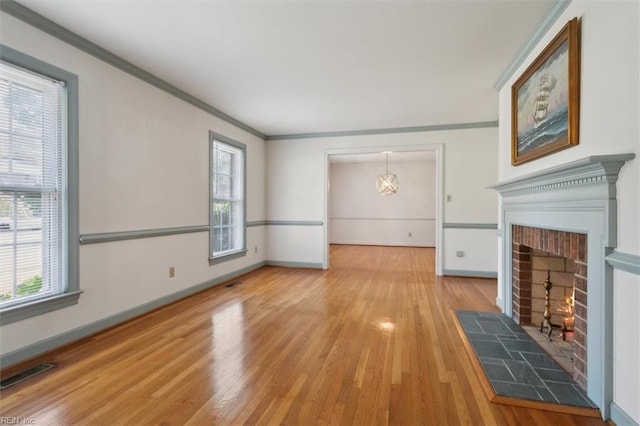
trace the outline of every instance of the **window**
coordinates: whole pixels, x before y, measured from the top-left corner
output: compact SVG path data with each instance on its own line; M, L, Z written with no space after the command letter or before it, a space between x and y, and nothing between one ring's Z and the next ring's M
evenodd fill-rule
M71 74L6 47L2 46L0 57L0 315L2 325L76 303L79 295L77 280L77 178L71 185L69 177L75 170L77 123L77 78Z
M216 263L246 255L245 222L245 158L246 146L210 131L211 173L210 237L210 263Z

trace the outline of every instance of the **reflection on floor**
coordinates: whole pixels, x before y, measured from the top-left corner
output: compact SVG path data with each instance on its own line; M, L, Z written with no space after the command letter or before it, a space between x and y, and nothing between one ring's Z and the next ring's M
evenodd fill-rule
M484 312L456 311L459 320L469 341L497 395L588 408L596 407L589 399L586 394L566 371L548 354L541 347L524 329L504 314Z

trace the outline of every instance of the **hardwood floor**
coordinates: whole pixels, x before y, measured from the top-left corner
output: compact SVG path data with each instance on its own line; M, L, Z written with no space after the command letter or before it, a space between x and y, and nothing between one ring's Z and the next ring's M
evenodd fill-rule
M484 393L453 321L452 309L495 311L495 280L434 277L434 249L351 246L331 246L331 269L327 271L266 267L241 277L235 287L218 286L45 356L40 361L55 362L58 367L1 392L0 416L28 418L38 425L134 425L273 424L300 425L330 424L460 425L594 425L603 423L596 419L489 403Z

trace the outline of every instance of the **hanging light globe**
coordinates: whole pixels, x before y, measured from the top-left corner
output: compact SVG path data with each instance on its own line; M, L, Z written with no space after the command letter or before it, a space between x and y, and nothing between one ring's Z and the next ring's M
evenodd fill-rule
M384 195L390 195L396 193L398 189L398 180L396 175L388 172L388 153L384 153L386 154L386 170L385 174L378 175L376 181L376 187L379 194Z

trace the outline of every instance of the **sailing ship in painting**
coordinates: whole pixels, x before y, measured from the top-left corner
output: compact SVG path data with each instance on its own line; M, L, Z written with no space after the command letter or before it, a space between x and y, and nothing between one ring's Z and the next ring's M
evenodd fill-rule
M523 154L564 138L568 136L568 82L566 77L568 68L567 47L566 42L545 63L518 91L519 104L518 119L518 133L517 146L519 155Z
M534 127L538 128L542 122L543 123L547 116L549 105L550 86L549 81L549 74L543 74L539 79L537 95L536 96L534 114L533 112Z

